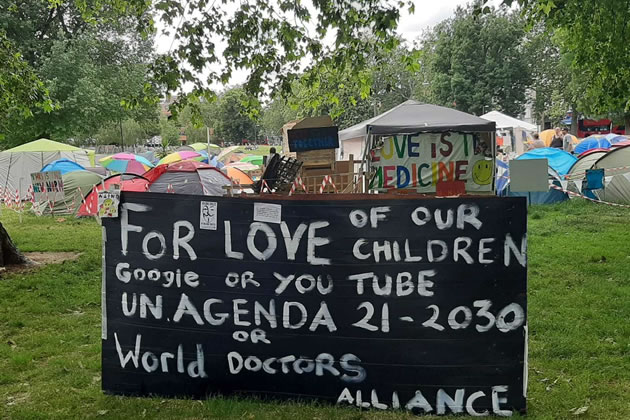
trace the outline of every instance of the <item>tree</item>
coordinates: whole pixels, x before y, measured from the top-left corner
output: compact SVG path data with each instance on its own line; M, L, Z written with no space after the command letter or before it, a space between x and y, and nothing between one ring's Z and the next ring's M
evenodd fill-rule
M525 34L525 25L516 14L493 9L486 14L476 14L474 5L464 9L458 7L453 18L448 19L437 25L424 41L423 45L425 53L433 56L430 58L432 78L429 82L434 96L438 103L478 115L494 109L513 115L521 113L526 99L525 92L530 80L526 62L521 50L521 43Z
M73 38L54 41L47 56L41 59L41 66L36 70L50 90L50 94L59 105L55 112L45 113L40 112L32 119L16 118L9 122L7 129L11 143L18 144L40 137L45 137L63 141L72 138L80 140L93 138L101 128L114 124L119 124L128 119L134 119L139 123L157 119L157 106L150 101L141 100L147 95L146 86L148 79L148 64L152 56L152 42L127 31L121 31L109 28L86 32ZM126 101L137 100L137 106L127 108Z
M276 137L282 135L282 128L285 123L296 119L298 114L297 110L290 106L287 100L279 97L270 102L263 110L261 120L261 124L265 137Z
M152 32L153 24L151 17L147 17L149 11L154 10L160 20L167 26L176 26L173 36L173 46L168 54L158 56L151 68L156 80L167 92L179 92L177 104L181 109L193 97L204 96L209 99L217 94L209 87L215 84L226 84L236 70L246 69L249 74L243 90L257 99L264 94L274 98L276 91L290 92L292 84L303 70L310 71L316 68L348 68L350 75L355 75L365 68L369 57L365 35L369 33L376 42L390 49L396 46L394 35L401 7L413 8L412 0L404 0L388 3L372 0L342 0L333 2L317 0L308 5L301 1L231 0L212 2L205 0L191 0L184 3L178 0L162 0L155 2L143 0L125 0L89 2L74 0L84 14L97 17L111 10L138 18L137 28L146 33ZM189 94L181 94L185 84L194 87ZM247 102L245 106L256 106L254 102ZM332 44L325 42L326 37L332 39ZM335 102L334 94L328 101Z
M584 1L580 0L516 0L531 23L540 22L551 32L557 34L562 53L568 60L571 79L577 90L577 104L580 110L591 116L623 117L625 123L626 133L630 134L630 67L630 50L628 21L630 20L630 2L621 0ZM484 0L477 10L486 11ZM510 6L515 0L503 0L504 4Z
M162 158L167 155L171 146L177 144L180 134L180 130L178 126L172 121L165 118L161 118L160 121L161 150L157 152L157 157Z
M247 108L246 103L250 99L245 91L242 87L230 88L218 97L216 119L214 122L215 133L219 139L225 142L240 143L244 140L254 140L256 126L247 113Z
M561 53L557 38L541 25L535 25L527 35L523 50L531 78L529 89L531 93L533 110L535 116L540 125L544 127L546 122L556 125L565 118L567 110L575 103L577 95L573 92L567 57Z
M53 103L50 98L48 90L13 44L6 36L4 32L0 31L0 73L0 113L3 117L0 121L0 140L3 140L7 122L10 118L27 118L33 115L33 110L40 110L44 112L50 112L53 108Z
M373 116L389 109L414 96L421 78L417 75L421 70L420 62L421 52L407 49L401 44L393 51L381 47L373 41L370 45L371 55L366 69L357 75L350 75L350 68L327 68L315 73L307 73L300 80L289 99L295 108L308 115L329 114L335 122L342 129L363 121L368 116ZM308 79L315 79L314 84Z
M0 69L0 115L6 116L17 113L28 116L32 114L32 110L39 108L46 110L52 109L52 105L46 89L19 52L15 48L13 44L8 40L4 32L0 31L0 61L2 65ZM30 262L17 248L0 222L0 267L9 264L26 264ZM4 125L0 122L0 128Z

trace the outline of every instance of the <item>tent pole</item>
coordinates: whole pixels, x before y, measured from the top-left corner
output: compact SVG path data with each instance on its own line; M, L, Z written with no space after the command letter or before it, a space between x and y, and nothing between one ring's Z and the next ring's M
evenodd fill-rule
M496 135L496 130L491 133L491 138L492 150L494 173L492 189L494 195L496 196L496 175L497 177L498 168L496 162L497 156Z
M368 131L365 137L364 144L364 148L363 155L359 172L359 175L363 175L363 183L365 183L366 178L364 172L369 172L369 168L367 164L367 158L369 151L371 148L371 136L370 129L368 126ZM364 192L367 190L367 185L363 188ZM366 165L365 171L364 170L364 165Z

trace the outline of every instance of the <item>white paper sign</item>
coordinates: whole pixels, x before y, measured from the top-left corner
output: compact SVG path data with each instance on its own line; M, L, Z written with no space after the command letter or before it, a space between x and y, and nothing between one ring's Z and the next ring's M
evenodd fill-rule
M217 230L217 202L213 202L201 201L200 206L200 218L199 225L200 229L207 230Z
M510 191L519 192L544 192L549 191L548 159L524 159L522 160L511 160L509 163L510 187Z
M98 191L98 216L101 218L117 218L120 200L120 189L116 188L116 189L113 188L107 191Z
M60 171L50 171L46 172L42 172L32 173L31 176L35 201L39 203L51 201L51 202L63 200L64 198L63 179Z
M260 203L254 203L254 221L264 222L271 223L281 223L281 212L282 206L278 204Z

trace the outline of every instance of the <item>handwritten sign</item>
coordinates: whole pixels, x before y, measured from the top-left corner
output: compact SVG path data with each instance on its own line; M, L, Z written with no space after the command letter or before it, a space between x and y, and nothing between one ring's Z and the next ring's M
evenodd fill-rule
M98 191L98 216L101 218L117 218L119 214L120 192L120 188L110 188L110 190L104 190ZM119 186L112 185L112 187L117 187Z
M292 152L296 152L313 150L334 149L339 147L338 127L335 126L331 127L320 127L296 129L287 130L289 149Z
M63 179L60 171L49 171L47 172L41 172L31 173L31 179L33 187L35 201L38 203L59 201L64 199Z
M385 138L382 146L376 150L372 158L372 166L376 167L376 174L369 188L412 188L423 193L435 193L438 182L452 182L462 181L466 183L466 192L492 191L495 171L487 143L482 140L479 134L452 133L424 133L413 135L404 135Z
M527 311L526 288L526 207L524 198L393 199L367 196L354 200L277 200L216 197L217 230L198 229L201 197L163 194L122 192L120 219L104 219L105 234L102 374L104 391L121 394L202 397L216 393L253 395L283 399L312 398L348 405L436 414L505 415L525 411ZM282 205L281 224L253 221L255 205L263 202Z

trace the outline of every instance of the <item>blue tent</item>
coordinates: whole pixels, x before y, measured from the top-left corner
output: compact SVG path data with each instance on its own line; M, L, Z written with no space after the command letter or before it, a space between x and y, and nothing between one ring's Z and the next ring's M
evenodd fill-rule
M581 141L575 148L574 153L578 155L589 150L599 148L608 149L611 145L610 141L606 137L600 136L589 136Z
M499 168L500 174L497 181L497 195L501 196L520 197L526 197L529 205L536 204L551 204L568 200L569 198L568 194L561 191L550 188L548 192L514 192L510 190L509 171L506 164L502 162L497 162ZM557 186L562 187L560 175L553 169L549 166L548 171L549 179Z
M615 144L621 141L622 141L628 140L628 137L614 133L610 133L604 136L604 138L611 144Z
M75 162L68 159L59 159L49 163L42 168L40 172L56 171L60 171L62 175L72 172L81 170L85 170L85 168L79 164Z
M548 165L560 175L566 175L576 160L578 159L571 154L563 150L554 148L539 148L528 151L516 158L519 159L548 159Z

